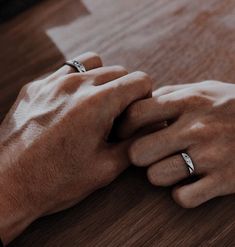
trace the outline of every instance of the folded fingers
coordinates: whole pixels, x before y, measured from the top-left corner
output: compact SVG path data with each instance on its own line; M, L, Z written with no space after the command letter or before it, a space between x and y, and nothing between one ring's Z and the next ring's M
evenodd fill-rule
M151 134L149 134L134 141L129 150L129 155L132 163L138 166L148 166L161 160L169 156L179 152L188 148L189 144L187 136L182 128L181 130L180 122L177 122L168 127Z
M127 138L134 134L135 132L144 127L156 123L160 123L166 120L171 120L178 117L183 110L184 104L180 101L171 100L164 97L154 97L151 98L135 102L131 105L128 108L125 112L122 121L118 130L118 136L123 139Z
M126 111L118 131L119 137L124 139L129 137L136 133L138 134L140 130L146 126L162 122L166 120L172 120L170 125L158 131L145 135L134 141L129 149L129 158L134 165L144 167L148 167L147 174L149 180L153 185L160 186L169 186L174 185L190 176L189 166L180 154L185 151L190 157L193 162L195 170L195 175L199 175L196 182L190 180L190 184L178 186L173 190L173 197L177 203L186 208L193 208L215 197L226 193L226 183L220 179L226 177L222 171L216 168L221 164L221 157L217 154L215 142L211 146L211 139L208 139L208 129L205 123L205 116L198 116L195 110L199 107L204 106L207 102L203 100L192 90L193 84L180 85L164 87L154 92L152 99L146 99L133 103ZM199 83L196 87L200 87Z

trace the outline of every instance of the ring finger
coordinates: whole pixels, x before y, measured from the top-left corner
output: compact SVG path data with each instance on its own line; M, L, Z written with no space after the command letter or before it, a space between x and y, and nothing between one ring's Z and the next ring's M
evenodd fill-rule
M101 67L102 67L102 61L99 55L95 53L91 52L87 52L75 58L75 60L83 64L87 71ZM65 65L51 75L50 78L51 79L57 78L71 73L76 73L75 69L71 66L67 65Z
M182 154L177 154L162 160L150 166L147 173L149 181L154 185L159 186L169 186L175 184L180 181L190 176L190 172L188 167L181 155ZM193 163L195 170L195 174L199 174L203 172L200 166L193 161ZM194 156L190 154L190 158Z

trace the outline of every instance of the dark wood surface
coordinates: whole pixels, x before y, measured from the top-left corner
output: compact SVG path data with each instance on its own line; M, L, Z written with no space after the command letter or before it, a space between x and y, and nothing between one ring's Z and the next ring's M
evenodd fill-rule
M121 64L127 67L130 71L137 70L143 70L151 75L154 79L156 87L166 84L193 82L209 79L213 79L231 82L235 82L235 0L98 0L59 0L47 0L0 26L0 74L0 122L14 101L21 86L30 81L43 76L54 70L62 64L66 58L70 58L85 51L92 50L101 54L106 65ZM145 176L145 170L130 168L109 186L95 193L81 203L71 209L39 220L32 224L11 246L57 247L64 246L73 247L77 246L102 247L183 246L206 246L231 247L235 246L235 203L234 196L218 198L192 210L185 210L176 205L170 197L170 188L156 188L150 185Z

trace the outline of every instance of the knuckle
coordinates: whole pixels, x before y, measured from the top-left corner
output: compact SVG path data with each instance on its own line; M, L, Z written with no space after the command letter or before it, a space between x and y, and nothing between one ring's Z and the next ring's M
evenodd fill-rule
M90 57L92 57L92 59L97 63L95 64L102 65L102 60L99 54L94 52L89 52Z
M137 71L131 74L135 77L135 78L141 82L142 82L146 84L147 84L151 83L152 86L152 81L152 80L148 74L144 72L141 71Z
M188 127L186 131L185 132L188 138L201 141L203 140L207 140L208 138L213 139L216 135L217 131L217 127L216 124L212 123L213 124L208 123L203 119L199 119L197 120L192 122L188 124Z
M97 59L101 59L99 54L95 52L91 51L90 51L86 53L87 56Z
M118 72L122 72L127 74L128 72L126 68L120 65L116 65L115 67L114 65L114 69Z
M130 74L131 78L132 79L136 82L143 92L146 92L146 94L152 94L152 88L153 82L151 78L150 79L149 75L144 72L140 71L137 71Z
M189 131L190 130L193 135L194 132L197 133L201 131L204 131L206 126L205 125L202 121L198 120L196 121L192 121L194 122L190 123Z
M148 74L142 71L137 71L133 73L134 75L142 80L149 80L149 78L150 78Z
M102 65L102 60L100 56L98 56L100 55L94 52L87 52L83 54L80 56L84 58L81 60L85 60L84 62L86 61L88 64L88 60L90 65L89 67L101 67Z

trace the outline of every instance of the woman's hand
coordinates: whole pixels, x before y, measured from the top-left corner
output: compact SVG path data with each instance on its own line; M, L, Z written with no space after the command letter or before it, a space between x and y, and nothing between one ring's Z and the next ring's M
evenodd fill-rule
M195 207L212 198L223 195L235 193L235 85L231 84L214 81L206 81L200 83L162 87L153 93L153 98L139 101L131 105L126 112L124 120L119 130L119 135L123 138L127 138L142 128L148 126L168 120L169 126L165 128L140 138L133 143L129 150L129 156L134 165L148 167L148 178L153 185L162 186L167 186L175 184L189 176L189 171L180 153L185 152L192 158L195 168L195 174L200 177L197 181L187 185L177 186L173 191L173 197L177 203L184 207L189 208Z
M129 164L126 152L128 141L120 143L109 143L107 139L112 128L113 122L128 105L135 101L151 96L151 79L145 74L139 71L128 75L126 70L120 66L102 67L101 59L95 54L89 53L81 56L76 59L84 64L88 71L84 73L74 73L73 68L66 65L46 79L34 82L25 86L20 93L17 100L0 127L0 183L1 187L0 194L0 235L4 242L8 243L35 219L43 215L50 214L74 205L95 190L109 183L117 177Z

